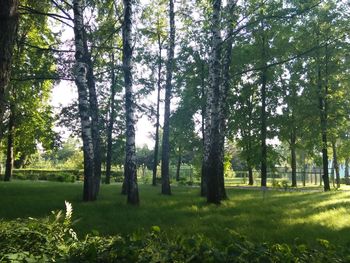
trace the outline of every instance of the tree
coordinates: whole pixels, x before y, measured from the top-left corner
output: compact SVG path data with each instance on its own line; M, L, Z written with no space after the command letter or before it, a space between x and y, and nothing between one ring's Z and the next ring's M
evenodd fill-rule
M169 132L170 122L169 124L170 116L170 108L172 89L172 79L174 64L175 35L175 21L174 2L173 0L169 0L169 28L170 30L169 35L168 52L167 57L166 72L165 99L164 124L163 127L162 150L162 162L161 166L162 186L162 194L168 195L172 194L171 193L169 174L169 157L170 153L169 136L170 130Z
M212 43L211 48L211 61L209 69L210 81L209 91L207 95L210 102L210 123L209 146L209 151L207 162L205 166L205 175L207 179L207 202L210 203L220 204L221 198L219 184L219 173L221 157L222 155L220 151L220 136L219 101L221 101L220 94L220 75L221 43L220 26L221 0L214 0L212 6L213 10L211 24L211 39Z
M123 0L124 8L123 37L123 68L124 74L125 96L126 125L126 145L125 150L126 152L124 170L124 175L126 179L127 200L128 204L139 205L139 197L137 181L137 173L135 155L136 155L135 148L135 130L134 126L136 121L134 114L133 88L132 69L132 26L133 4L133 0Z
M1 8L0 11L0 69L0 140L2 137L2 123L6 105L7 101L8 84L9 84L13 51L16 38L16 34L18 23L18 8L19 0L1 0L0 3Z
M83 16L83 11L82 0L74 0L73 3L74 18L75 52L76 63L74 68L75 80L78 90L79 112L81 123L84 158L84 180L83 201L93 201L97 199L98 189L99 191L100 178L96 172L96 166L95 162L96 160L94 147L95 143L94 142L92 122L90 114L91 108L90 108L88 79L87 76L91 71L90 66L86 60L86 47L84 43L86 43Z

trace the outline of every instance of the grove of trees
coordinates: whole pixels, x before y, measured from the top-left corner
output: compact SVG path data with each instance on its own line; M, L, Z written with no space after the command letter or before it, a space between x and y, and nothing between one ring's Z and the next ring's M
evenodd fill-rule
M151 0L147 1L125 0L48 0L44 1L24 0L0 0L0 132L1 148L6 156L6 169L5 180L10 180L13 166L24 167L40 145L41 151L54 152L63 147L54 126L63 126L82 139L84 179L83 201L95 201L99 196L102 169L106 170L105 183L110 183L112 165L123 165L124 173L123 194L127 195L127 203L139 205L135 127L140 116L147 116L154 125L154 148L152 152L152 186L157 184L157 166L161 166L161 194L171 195L170 163L180 166L187 157L201 174L200 194L206 197L208 203L218 204L227 197L225 190L225 161L230 147L234 145L247 172L249 185L254 185L253 170L260 170L261 187L267 187L268 172L284 160L292 169L292 188L297 186L297 169L308 164L321 166L324 191L330 191L329 162L333 163L337 187L340 186L339 164L344 163L347 183L349 176L350 91L349 26L350 7L348 1L326 0L226 0ZM51 89L61 81L67 81L76 87L78 99L56 111L50 104Z

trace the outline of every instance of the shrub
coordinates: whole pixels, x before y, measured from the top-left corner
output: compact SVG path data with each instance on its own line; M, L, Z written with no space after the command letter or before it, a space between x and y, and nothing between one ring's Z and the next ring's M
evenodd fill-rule
M134 234L127 236L109 236L87 235L79 240L71 227L71 219L72 209L70 204L66 203L67 211L65 216L60 212L54 213L49 217L42 219L29 218L24 220L0 221L0 262L220 262L306 262L314 263L319 262L350 262L349 249L336 247L325 240L318 240L318 246L312 248L302 244L289 245L285 244L252 243L234 231L229 229L223 230L224 235L221 244L215 243L203 236L198 234L193 236L180 236L170 239L157 226L153 226L150 232L142 235Z

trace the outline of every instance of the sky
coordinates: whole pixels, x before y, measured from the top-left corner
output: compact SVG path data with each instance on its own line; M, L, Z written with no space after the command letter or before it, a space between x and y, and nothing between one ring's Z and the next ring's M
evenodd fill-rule
M55 85L52 91L51 100L51 105L55 107L57 114L61 108L70 104L70 103L78 98L77 91L75 84L69 81L62 81L57 85ZM154 144L153 139L150 138L150 134L153 132L154 134L154 127L152 123L148 119L146 116L142 116L138 121L136 125L136 145L140 147L144 146L146 144L149 148L153 148ZM57 127L54 129L62 134L63 139L66 139L70 134L65 127ZM151 95L152 98L147 98L149 99L156 100L154 94Z

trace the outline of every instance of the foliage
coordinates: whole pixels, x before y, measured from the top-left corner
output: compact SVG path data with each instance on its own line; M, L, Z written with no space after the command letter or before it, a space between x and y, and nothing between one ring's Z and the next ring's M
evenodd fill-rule
M70 203L66 202L67 211L65 217L59 212L54 213L49 217L42 219L19 219L11 221L0 221L0 262L54 262L58 261L71 262L345 262L349 260L348 249L335 247L326 240L319 239L317 247L310 247L306 245L297 243L293 245L264 243L253 243L233 230L227 228L222 244L218 245L202 235L196 234L192 236L186 235L180 235L170 238L157 226L153 226L150 232L125 236L112 236L86 235L83 239L78 239L76 234L71 227L72 207Z
M43 219L27 218L29 219L20 219L9 221L0 220L0 262L53 262L59 258L64 258L69 251L70 245L74 243L77 239L75 232L71 228L71 217L72 213L71 204L66 203L67 211L64 217L61 212L52 212L52 215Z

